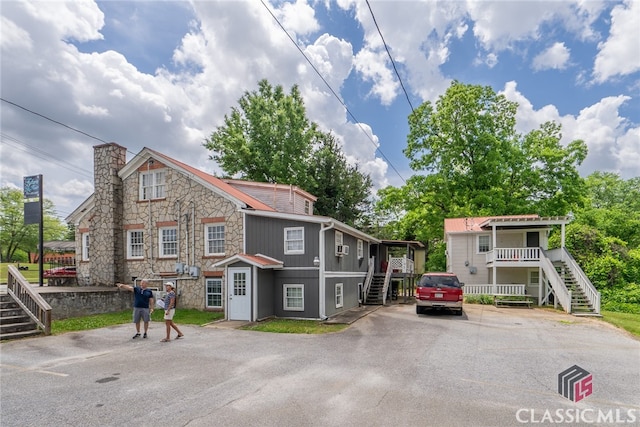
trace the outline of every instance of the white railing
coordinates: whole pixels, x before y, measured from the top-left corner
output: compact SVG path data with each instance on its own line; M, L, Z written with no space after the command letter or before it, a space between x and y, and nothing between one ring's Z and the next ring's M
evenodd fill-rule
M392 270L389 266L386 271L385 276L382 293L382 304L385 305L386 303L386 297L391 279L391 274Z
M464 285L463 289L464 295L526 295L526 284L496 284L495 286L491 284L471 284L469 285Z
M368 263L368 268L364 286L362 298L363 298L363 303L367 301L369 291L372 283L375 266L375 259L374 257L370 257Z
M554 307L558 303L562 306L566 313L572 313L572 295L570 290L568 290L564 282L557 272L551 261L547 256L543 256L541 260L541 266L545 277L554 292L555 297L554 302ZM548 295L545 295L541 304L547 303Z
M540 248L536 247L528 247L526 248L496 248L486 253L486 263L505 261L540 261Z
M408 259L406 255L400 258L398 257L390 257L389 260L387 270L391 270L392 272L409 273L414 273L414 260Z
M589 300L593 308L595 313L600 314L601 298L601 294L594 286L569 252L564 248L563 248L546 251L545 253L551 260L564 262L571 272L576 281L576 283L581 289Z

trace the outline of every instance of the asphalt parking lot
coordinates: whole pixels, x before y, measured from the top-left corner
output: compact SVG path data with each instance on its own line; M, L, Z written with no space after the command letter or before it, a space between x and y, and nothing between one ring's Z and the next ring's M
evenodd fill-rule
M342 332L316 336L260 333L218 326L203 327L181 326L186 339L161 344L164 324L153 322L148 339L131 340L133 325L124 325L83 332L0 343L0 426L435 426L511 426L523 424L548 425L640 425L640 341L602 322L543 310L467 305L463 317L441 313L416 316L414 305L385 306L361 318ZM558 374L575 364L592 374L592 393L576 403L558 393Z

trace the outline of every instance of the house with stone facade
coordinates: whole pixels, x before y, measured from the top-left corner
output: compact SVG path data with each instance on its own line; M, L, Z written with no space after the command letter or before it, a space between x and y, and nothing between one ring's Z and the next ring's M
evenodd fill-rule
M257 320L273 316L282 317L322 319L356 306L362 301L363 285L371 269L370 255L378 240L335 219L312 214L316 197L295 186L220 179L149 148L144 148L130 160L126 160L126 148L114 143L94 146L94 192L67 219L76 229L76 261L79 284L87 286L112 286L117 282L136 283L143 279L151 280L151 287L161 291L163 282L172 281L177 287L180 307L225 311L225 317L234 320Z

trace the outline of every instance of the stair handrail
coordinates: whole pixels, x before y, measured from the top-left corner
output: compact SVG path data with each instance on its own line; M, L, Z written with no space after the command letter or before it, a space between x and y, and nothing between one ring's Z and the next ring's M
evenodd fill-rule
M37 325L43 329L45 335L51 335L51 328L52 308L44 299L41 295L33 291L30 283L26 280L15 266L9 264L8 271L7 292L28 315L35 321Z
M390 263L389 263L386 270L384 282L383 287L382 296L383 300L382 301L382 305L386 305L386 297L388 290L389 287L392 269Z
M595 287L589 279L576 261L566 248L562 248L562 259L565 263L573 275L576 281L576 283L582 290L592 306L596 314L600 314L601 294Z
M370 257L368 263L368 267L367 274L365 280L363 292L363 302L366 303L373 278L375 266L375 259L374 257Z
M546 251L543 250L540 259L540 263L543 271L558 301L564 309L566 313L570 314L572 310L571 297L571 291L566 286L564 282L556 270L550 258L547 256Z

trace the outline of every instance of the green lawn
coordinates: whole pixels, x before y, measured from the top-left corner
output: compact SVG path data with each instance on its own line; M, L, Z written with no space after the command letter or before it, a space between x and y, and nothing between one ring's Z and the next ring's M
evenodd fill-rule
M28 267L28 270L19 270L23 277L31 283L35 284L39 282L39 263L20 263L20 266L24 266ZM11 265L18 267L18 263L0 263L0 283L7 283L8 273L8 266ZM43 266L43 271L53 267L50 264L46 263ZM46 279L44 279L44 280L46 284Z
M87 316L83 317L58 320L52 321L52 335L75 331L95 329L132 322L132 309L119 312ZM225 314L221 312L208 312L191 309L180 309L179 307L173 320L178 324L203 325L222 318ZM152 315L152 321L163 322L164 310L156 310Z
M640 315L636 314L615 312L606 311L602 311L602 319L605 321L625 330L638 337L640 337Z

